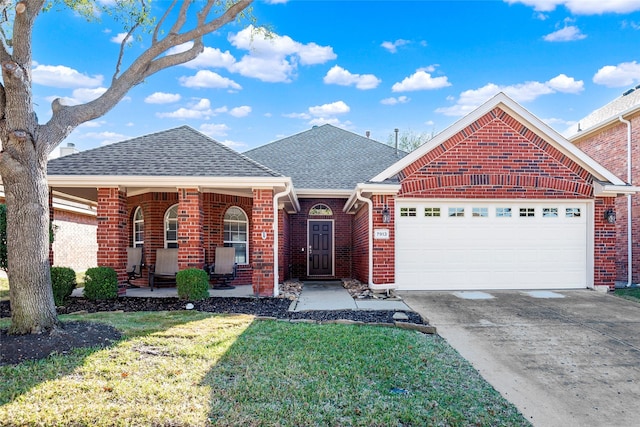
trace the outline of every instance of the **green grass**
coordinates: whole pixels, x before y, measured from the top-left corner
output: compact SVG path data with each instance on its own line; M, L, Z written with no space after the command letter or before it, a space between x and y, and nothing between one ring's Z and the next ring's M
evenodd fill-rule
M324 426L529 425L526 420L441 338L393 328L345 325L322 325L254 320L253 316L212 314L182 311L149 313L105 313L76 316L63 316L63 320L88 320L109 323L125 333L125 339L108 349L83 349L64 355L54 355L45 360L0 368L0 376L6 384L0 389L0 425L53 425L132 426L163 425L190 426ZM408 393L393 393L394 389L403 389Z
M629 289L616 289L614 293L617 296L634 301L639 302L640 302L640 288L633 288Z

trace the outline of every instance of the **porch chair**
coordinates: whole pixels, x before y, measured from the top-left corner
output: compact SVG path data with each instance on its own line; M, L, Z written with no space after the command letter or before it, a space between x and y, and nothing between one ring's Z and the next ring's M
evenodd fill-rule
M143 247L127 247L127 281L128 287L135 288L140 287L130 282L131 281L142 277L141 271L143 264Z
M228 281L235 279L237 274L237 264L235 261L235 248L231 247L216 247L214 263L208 266L208 272L211 279L222 281L213 286L214 289L234 289L236 286L229 285Z
M156 260L155 264L150 266L149 271L149 281L150 289L152 292L155 285L156 287L156 281L171 284L176 284L176 277L178 270L178 248L165 248L156 250Z

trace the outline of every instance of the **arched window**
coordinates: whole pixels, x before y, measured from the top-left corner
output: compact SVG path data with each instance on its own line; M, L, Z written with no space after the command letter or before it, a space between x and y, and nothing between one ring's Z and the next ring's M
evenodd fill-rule
M231 207L226 212L224 218L224 247L235 247L235 259L238 264L248 264L248 223L247 216L243 210L238 207Z
M179 205L175 204L168 209L165 214L164 220L165 230L165 248L178 248L177 229L178 231L178 206Z
M309 212L309 216L331 216L333 215L332 211L330 207L324 204L316 204L311 208Z
M139 205L134 212L133 219L133 247L142 247L144 243L144 217L142 209Z

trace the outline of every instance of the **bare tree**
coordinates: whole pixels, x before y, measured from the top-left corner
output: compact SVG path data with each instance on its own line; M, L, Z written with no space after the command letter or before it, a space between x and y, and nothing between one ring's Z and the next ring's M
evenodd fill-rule
M414 151L416 149L433 138L435 134L435 131L418 133L412 130L398 131L400 134L393 133L388 136L387 143L388 145L395 146L397 137L398 148L403 151L408 152Z
M5 191L7 210L7 231L8 271L12 317L9 332L13 334L37 333L60 327L55 308L50 279L49 258L49 221L47 173L47 158L51 151L57 146L80 124L101 117L121 101L130 89L148 77L162 70L195 59L204 49L202 38L243 15L253 0L236 0L224 2L217 0L172 0L164 13L149 30L150 46L121 71L126 43L152 21L149 7L144 0L116 0L112 10L118 10L127 21L128 36L123 41L110 87L99 98L81 105L67 106L56 100L51 105L52 117L46 124L39 124L34 109L32 94L32 34L37 18L45 6L45 0L23 0L16 3L10 0L0 0L0 16L5 19L1 35L0 62L3 77L0 86L0 138L2 145L0 156L0 174ZM71 7L88 16L98 2L84 0L61 0L53 3L60 7ZM193 46L185 52L171 53L167 50L187 42L193 42Z

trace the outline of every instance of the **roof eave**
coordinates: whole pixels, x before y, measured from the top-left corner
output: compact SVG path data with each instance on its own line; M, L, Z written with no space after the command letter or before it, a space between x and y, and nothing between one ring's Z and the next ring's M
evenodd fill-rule
M397 195L401 189L401 184L363 183L359 183L351 193L343 208L343 212L347 213L351 212L354 206L358 201L358 193L364 197L370 197L373 195Z
M640 187L631 185L616 185L609 183L605 183L597 181L594 181L594 195L597 197L617 197L623 195L632 195L640 192Z
M165 188L169 187L180 188L234 188L238 187L255 188L279 188L291 183L291 178L285 177L222 177L200 176L136 176L124 175L120 176L88 175L48 175L48 186L58 187L98 188L111 187L134 187Z

